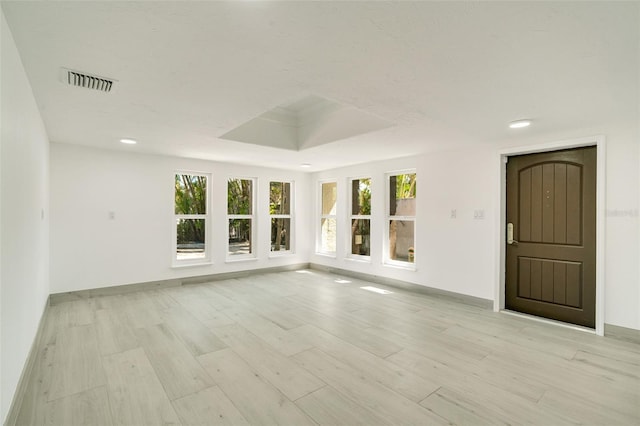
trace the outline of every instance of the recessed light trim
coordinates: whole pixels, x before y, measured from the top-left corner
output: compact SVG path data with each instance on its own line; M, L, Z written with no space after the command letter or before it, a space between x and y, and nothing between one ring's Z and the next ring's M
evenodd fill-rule
M120 139L120 142L124 144L133 145L137 144L137 141L132 139L126 138L122 138L124 139Z
M527 119L524 119L520 120L512 121L509 125L510 128L514 129L527 127L531 125L531 120Z
M300 167L305 168L310 168L311 166L311 164L307 163L302 163L300 166Z

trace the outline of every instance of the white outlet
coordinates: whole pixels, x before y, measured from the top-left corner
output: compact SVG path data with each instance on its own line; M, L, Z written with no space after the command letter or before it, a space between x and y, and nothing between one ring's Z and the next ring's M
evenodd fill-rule
M476 209L478 210L474 210L474 219L480 220L484 219L484 210L482 209Z
M113 211L109 211L108 213L108 217L110 220L114 220L115 218L115 212Z
M451 219L453 219L457 218L457 210L455 209L451 209L450 216Z

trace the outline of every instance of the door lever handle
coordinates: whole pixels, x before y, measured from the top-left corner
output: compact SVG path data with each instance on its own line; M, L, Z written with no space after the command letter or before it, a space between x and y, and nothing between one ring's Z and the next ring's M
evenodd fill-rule
M513 239L514 229L513 223L508 223L507 226L507 244L511 245L514 244L518 245L518 241L517 241Z

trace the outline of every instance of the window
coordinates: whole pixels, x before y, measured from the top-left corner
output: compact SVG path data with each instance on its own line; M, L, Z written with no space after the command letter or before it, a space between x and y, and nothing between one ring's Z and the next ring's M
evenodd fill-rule
M209 233L208 198L208 175L199 174L175 173L174 203L174 217L175 223L173 240L175 244L173 261L174 265L206 263L210 261Z
M387 263L392 264L406 265L415 261L415 242L416 198L416 173L407 172L402 174L394 174L388 175L389 194L387 216L387 232L388 250L386 258Z
M358 256L370 256L370 230L371 208L371 178L351 179L351 212L350 216L351 238L351 254Z
M291 252L291 188L292 184L289 182L270 182L270 194L269 207L271 223L271 252Z
M228 256L240 259L244 257L254 258L253 244L254 222L254 195L253 191L254 185L254 179L230 178L228 184Z
M337 182L321 182L321 209L320 232L318 248L318 253L329 254L336 254L336 233L337 229L336 211L337 189Z

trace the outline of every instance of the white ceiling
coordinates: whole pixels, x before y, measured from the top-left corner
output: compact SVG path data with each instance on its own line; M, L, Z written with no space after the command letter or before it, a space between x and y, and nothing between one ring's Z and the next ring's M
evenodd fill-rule
M15 39L51 140L58 142L295 169L302 163L311 163L310 171L425 152L477 146L518 143L519 138L559 134L638 116L640 2L270 2L266 1L200 2L2 2L2 7ZM304 108L308 99L324 98L394 124L384 129L301 150L276 148L226 140L219 137L277 107ZM112 94L65 86L58 80L60 66L118 80ZM518 132L507 128L507 123L518 118L533 118L534 125ZM117 141L124 137L138 139L138 146L124 146Z

